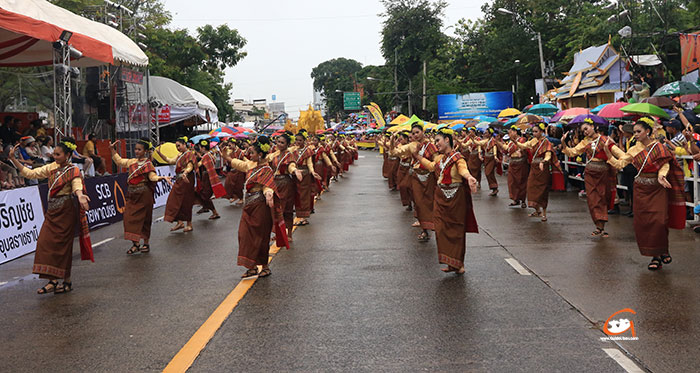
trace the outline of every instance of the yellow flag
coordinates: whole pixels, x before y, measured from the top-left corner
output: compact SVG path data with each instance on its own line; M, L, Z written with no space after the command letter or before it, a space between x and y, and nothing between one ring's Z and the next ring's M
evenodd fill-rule
M380 108L376 103L372 102L371 101L370 105L365 106L370 112L374 118L376 122L379 127L383 127L386 124L384 119Z

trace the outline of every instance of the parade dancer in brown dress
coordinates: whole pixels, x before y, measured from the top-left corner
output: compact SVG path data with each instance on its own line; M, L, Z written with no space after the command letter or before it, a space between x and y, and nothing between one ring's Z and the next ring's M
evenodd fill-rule
M19 171L22 177L30 179L48 179L48 189L47 207L42 226L37 241L32 273L38 274L40 278L50 280L47 284L38 290L37 294L58 293L65 293L72 290L71 276L73 243L76 226L80 223L80 237L81 259L94 261L85 211L89 210L89 198L85 193L83 180L80 170L71 163L71 156L77 147L73 138L64 138L55 146L53 154L54 162L35 169L28 169L14 157L20 145L15 146L9 154L9 159ZM73 196L75 196L79 206L75 205ZM58 279L63 279L63 283L59 284Z
M188 137L181 137L176 140L176 147L180 154L175 158L168 158L157 149L159 156L169 164L176 166L176 179L170 192L166 203L164 221L177 223L169 230L172 232L184 228L183 232L189 232L193 230L192 223L192 210L195 198L195 192L194 185L195 181L194 166L196 163L196 156L192 150L188 149Z
M475 144L479 146L483 151L483 160L484 172L491 191L490 196L497 196L498 192L498 183L496 176L497 163L499 163L498 156L498 149L496 145L496 140L494 136L495 132L494 129L489 127L486 131L488 139L486 139L479 141L475 141Z
M294 207L296 195L296 185L291 176L295 175L298 181L302 181L303 177L302 171L298 169L296 163L297 156L296 152L290 151L289 147L294 140L294 136L291 132L287 131L277 138L276 147L276 151L267 155L268 160L274 171L274 180L277 187L276 191L280 198L288 240L292 242L292 237L294 218Z
M526 208L527 187L527 182L529 171L528 155L526 151L519 149L516 143L522 143L527 142L525 138L521 136L520 129L514 125L508 129L509 142L503 143L502 141L496 142L501 151L509 156L508 173L507 179L508 181L509 197L513 200L508 206L521 206L521 208Z
M307 144L308 132L304 129L300 129L295 138L295 151L297 155L295 162L298 168L303 175L302 180L298 181L296 187L295 210L296 217L301 220L294 224L298 226L309 225L308 219L311 213L313 196L312 191L313 181L322 179L315 170L313 158L315 150L313 144Z
M471 194L477 192L477 180L470 175L467 165L460 152L454 150L454 131L448 128L441 128L436 136L437 147L440 154L435 156L433 161L425 158L415 150L414 156L422 165L435 173L437 180L437 185L435 189L433 218L435 223L435 231L439 263L448 265L442 271L460 274L464 273L464 259L466 248L466 242L465 233L478 233L478 226L474 215Z
M124 239L132 242L132 247L127 251L128 255L151 252L149 244L152 220L154 199L154 184L164 179L172 186L170 176L158 176L153 165L150 160L150 152L154 148L152 143L147 139L141 139L134 145L134 153L137 158L127 159L122 159L116 151L115 147L119 140L109 145L113 160L118 167L129 169L127 178L128 188L125 209L123 216L124 232ZM143 246L138 245L143 239Z

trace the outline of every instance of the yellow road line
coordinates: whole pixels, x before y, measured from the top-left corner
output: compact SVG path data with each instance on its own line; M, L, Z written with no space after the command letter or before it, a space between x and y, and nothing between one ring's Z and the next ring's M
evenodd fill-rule
M221 326L248 291L257 280L257 277L250 279L242 279L210 316L195 333L180 351L176 354L163 371L167 373L183 372L187 371ZM269 263L280 250L280 249L275 243L270 246L270 252ZM297 218L295 223L301 220ZM298 227L294 226L293 231Z

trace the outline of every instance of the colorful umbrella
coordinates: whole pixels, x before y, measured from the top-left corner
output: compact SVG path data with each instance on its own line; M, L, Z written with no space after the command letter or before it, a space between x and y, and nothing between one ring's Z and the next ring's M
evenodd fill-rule
M159 145L156 149L163 153L166 157L171 158L176 158L179 154L177 149L175 143L170 142L166 142ZM153 151L153 158L160 163L167 164L168 162L161 158L158 152Z
M529 111L534 105L532 104L530 104L526 106L522 109L523 114L524 113L525 113Z
M681 81L674 81L676 82L669 83L663 86L656 90L652 96L679 96L691 94L696 94L700 93L700 87L696 83Z
M655 105L662 108L671 108L675 106L677 102L668 97L662 96L655 96L653 97L649 97L644 99L639 102L643 103L647 103Z
M630 115L626 113L619 110L623 107L629 104L625 102L616 102L614 103L608 104L597 113L597 115L604 118L613 119L618 119L628 116Z
M586 123L587 119L591 121L592 121L593 124L598 125L608 125L608 121L606 119L594 114L582 114L584 115L579 115L572 119L569 123L570 124L579 124Z
M480 121L475 127L480 130L486 130L492 122L484 121Z
M547 103L542 104L538 104L533 106L526 111L529 114L544 116L551 116L557 113L559 110L555 105Z
M562 120L569 120L579 115L586 114L590 114L590 110L586 108L580 108L576 107L559 112L551 118L551 121L554 122Z
M598 114L602 109L608 105L610 104L608 103L603 104L599 105L589 111L594 114Z
M211 136L207 134L200 134L202 135L197 135L191 138L190 141L195 144L196 144L203 139L209 139Z
M498 118L510 117L520 115L521 113L520 111L514 108L508 108L503 110L498 114Z
M473 119L479 122L485 121L490 122L497 121L498 119L496 118L484 115L478 115L473 118Z
M652 104L646 103L636 103L632 104L629 104L621 108L620 110L627 113L632 113L646 115L650 115L655 116L660 118L669 119L670 117L664 110L657 106Z
M539 116L535 115L534 115L527 114L519 116L516 120L516 125L529 124L535 124L541 122L543 122L543 118Z

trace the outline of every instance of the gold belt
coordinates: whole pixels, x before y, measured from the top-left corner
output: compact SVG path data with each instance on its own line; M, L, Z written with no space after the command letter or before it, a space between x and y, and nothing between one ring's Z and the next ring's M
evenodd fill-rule
M49 198L47 202L47 210L54 210L59 208L62 207L67 200L71 199L71 195L60 195L62 196L52 197L54 198Z
M524 162L526 161L526 157L515 157L517 158L512 158L510 159L510 163L519 163Z
M244 207L263 198L263 194L261 190L256 192L246 193L244 197Z
M417 174L422 175L426 175L430 173L430 171L424 169L418 168L414 168L414 172Z
M586 165L586 169L594 170L599 171L604 171L609 169L609 165L605 162L599 161L591 161Z
M144 191L148 188L147 187L145 183L141 183L139 184L133 185L129 184L128 187L128 192L131 193L139 193Z
M542 157L535 157L534 159L533 157L532 163L539 163L544 162L544 158Z

